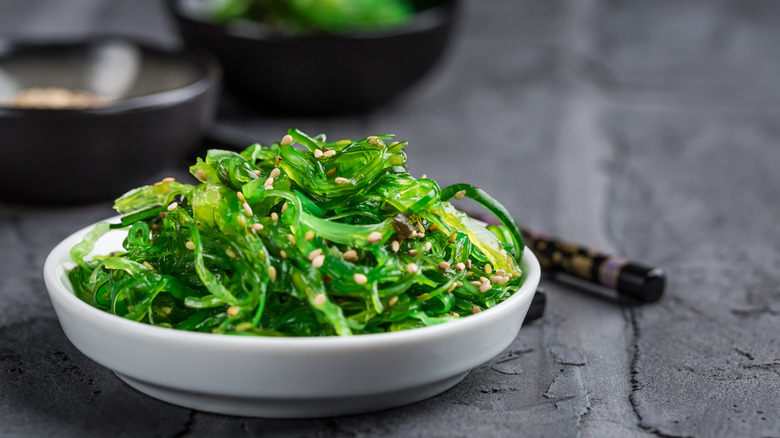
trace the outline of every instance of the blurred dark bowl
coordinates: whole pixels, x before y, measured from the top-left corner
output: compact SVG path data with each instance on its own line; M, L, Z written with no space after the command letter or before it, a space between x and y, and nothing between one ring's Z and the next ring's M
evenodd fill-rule
M213 120L221 75L217 63L210 55L191 50L167 50L116 38L102 37L79 42L0 42L0 200L25 203L67 204L110 199L136 186L149 183L166 168L181 167L186 157L196 150L202 133ZM111 104L83 109L22 109L9 106L12 98L20 91L35 87L52 87L70 90L83 90L110 98Z
M305 114L327 114L362 111L385 103L422 78L440 59L449 41L456 12L456 0L431 0L415 2L416 12L412 24L401 29L381 32L344 34L321 34L301 36L287 36L269 31L260 24L244 22L225 25L209 23L205 13L209 0L167 0L168 7L186 44L200 47L214 54L222 63L227 89L238 97L270 113Z

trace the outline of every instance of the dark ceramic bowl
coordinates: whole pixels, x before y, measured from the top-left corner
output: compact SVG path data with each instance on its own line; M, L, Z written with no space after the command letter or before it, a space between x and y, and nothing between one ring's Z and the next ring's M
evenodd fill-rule
M29 203L67 204L109 199L139 185L149 183L165 169L179 165L197 146L202 132L213 119L219 86L220 72L215 60L209 55L191 50L169 51L125 40L105 37L82 42L0 43L0 197L2 201ZM107 97L111 102L103 106L85 109L22 109L8 106L13 97L23 89L50 87L86 91Z
M237 96L271 113L314 114L327 114L360 111L383 104L411 86L428 72L441 57L450 38L456 11L456 0L431 0L415 2L417 11L412 23L403 29L375 33L321 34L302 36L287 36L270 32L260 24L246 23L223 25L209 23L205 13L210 0L167 0L168 7L186 44L200 47L214 54L223 64L226 87Z

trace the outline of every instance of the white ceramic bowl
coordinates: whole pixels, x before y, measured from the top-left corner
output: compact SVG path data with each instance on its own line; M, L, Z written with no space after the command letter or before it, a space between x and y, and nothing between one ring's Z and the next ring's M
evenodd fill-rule
M524 274L524 284L515 294L495 307L462 319L434 326L399 332L338 337L261 338L186 332L152 326L124 319L89 306L74 295L65 271L74 266L68 252L92 226L72 234L53 249L45 262L44 277L56 313L67 337L85 355L114 371L125 382L140 391L161 400L199 410L234 415L268 417L318 417L360 413L398 406L422 400L443 392L458 383L473 368L489 360L506 348L517 335L540 280L540 265L530 250L526 250L520 264ZM98 242L93 253L104 254L120 248L126 231L111 231Z

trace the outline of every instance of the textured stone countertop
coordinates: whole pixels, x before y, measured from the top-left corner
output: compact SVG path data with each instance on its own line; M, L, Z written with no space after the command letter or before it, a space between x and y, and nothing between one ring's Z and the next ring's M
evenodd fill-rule
M192 411L152 399L126 386L110 371L86 358L65 338L48 299L41 273L46 253L69 233L112 214L109 202L65 208L0 204L0 436L193 437L197 436L386 437L624 437L677 436L780 437L780 97L780 3L772 1L465 0L454 43L437 69L408 94L366 115L328 118L269 118L237 105L224 105L219 123L263 139L278 139L289 126L335 138L394 132L411 143L408 151L412 174L426 173L445 185L463 181L482 187L502 201L522 224L667 269L667 291L660 303L628 308L545 279L549 308L543 319L525 327L504 354L475 369L454 389L417 404L372 414L309 420L237 418ZM176 40L158 2L150 0L0 0L0 35L56 36L108 31L170 43Z

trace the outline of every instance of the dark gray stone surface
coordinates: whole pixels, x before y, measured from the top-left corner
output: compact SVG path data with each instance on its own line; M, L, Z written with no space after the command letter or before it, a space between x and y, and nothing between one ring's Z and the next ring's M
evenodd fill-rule
M219 124L263 140L276 140L291 126L337 138L393 131L408 141L411 172L426 173L445 184L465 181L483 187L505 203L521 223L668 269L667 294L660 303L631 309L548 280L549 307L544 319L526 327L504 353L476 369L451 391L413 405L371 414L315 420L285 420L238 418L190 411L145 397L78 352L61 333L40 275L46 254L60 240L77 229L111 214L110 203L64 208L0 205L0 436L203 436L378 437L453 436L529 437L780 436L780 238L776 228L780 210L780 98L776 79L780 70L780 9L775 1L697 1L558 0L554 1L466 0L456 40L438 68L403 97L369 114L319 119L269 117L227 100ZM112 31L172 45L176 40L156 0L70 0L0 1L0 35L67 36Z

